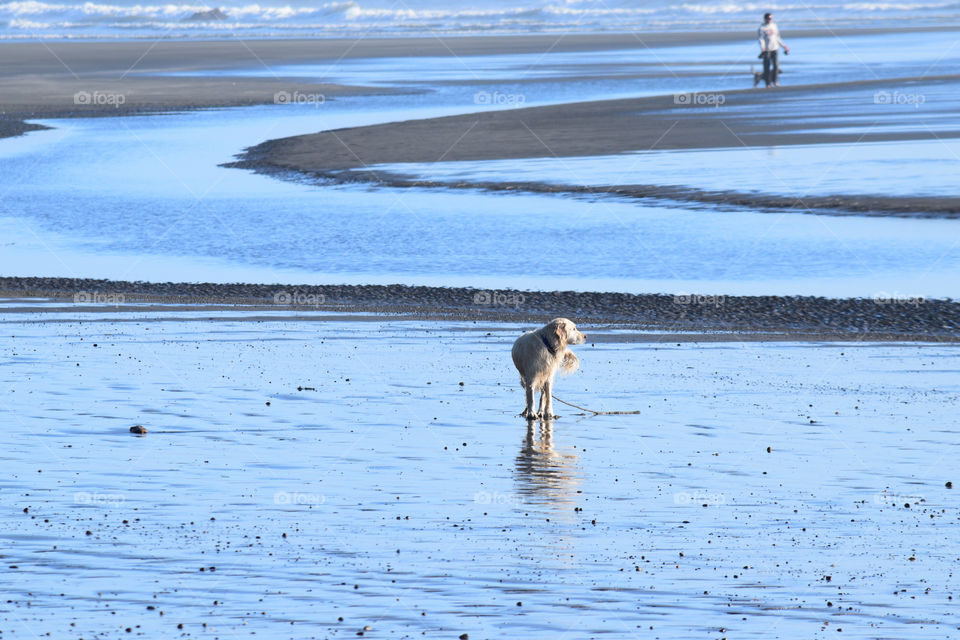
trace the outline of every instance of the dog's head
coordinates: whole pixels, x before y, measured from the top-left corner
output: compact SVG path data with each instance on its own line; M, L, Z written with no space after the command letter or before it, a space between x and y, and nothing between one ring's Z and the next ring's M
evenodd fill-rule
M548 333L557 339L558 344L562 347L569 345L583 344L586 340L585 335L581 333L573 322L565 318L556 318L549 323L546 327Z

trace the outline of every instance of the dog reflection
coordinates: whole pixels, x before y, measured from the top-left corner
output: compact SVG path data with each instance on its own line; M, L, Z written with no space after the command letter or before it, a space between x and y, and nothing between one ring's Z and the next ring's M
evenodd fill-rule
M538 424L529 421L523 445L516 459L516 477L518 485L518 491L528 502L550 504L556 507L562 507L572 513L572 507L578 503L576 491L579 486L579 479L577 475L577 456L569 451L558 450L554 447L553 436L553 421L546 420Z

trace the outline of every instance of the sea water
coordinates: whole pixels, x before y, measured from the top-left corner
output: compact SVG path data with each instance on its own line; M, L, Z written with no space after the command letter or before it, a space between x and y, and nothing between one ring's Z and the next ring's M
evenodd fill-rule
M960 10L954 0L853 2L849 0L818 0L812 3L794 2L773 5L715 0L675 3L664 0L615 0L599 3L589 0L484 0L464 6L440 0L411 0L401 3L384 0L347 0L316 3L305 0L271 0L255 3L244 0L229 0L212 4L197 2L158 3L135 0L105 0L101 2L64 2L14 0L0 4L0 39L75 38L229 38L244 37L295 38L300 37L447 34L556 33L592 33L638 31L699 31L752 30L759 26L763 12L773 10L784 26L817 28L930 26L955 25L960 21ZM220 8L223 19L194 15L212 8Z

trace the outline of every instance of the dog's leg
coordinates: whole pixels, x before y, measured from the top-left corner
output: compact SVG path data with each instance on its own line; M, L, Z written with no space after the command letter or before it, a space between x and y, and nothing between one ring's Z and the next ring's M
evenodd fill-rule
M520 415L528 420L535 420L537 417L533 410L534 398L534 390L532 386L528 384L524 386L526 407Z
M541 397L541 407L540 416L541 420L552 420L560 417L560 416L553 414L552 403L552 388L553 380L549 378L545 383L543 389L543 394Z
M545 383L545 387L541 388L541 393L539 401L538 410L538 417L543 419L547 416L544 412L547 400L548 388L548 383Z

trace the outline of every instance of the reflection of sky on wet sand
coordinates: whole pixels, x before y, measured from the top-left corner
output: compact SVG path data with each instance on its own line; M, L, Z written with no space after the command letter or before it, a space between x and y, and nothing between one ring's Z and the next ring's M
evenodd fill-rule
M960 139L848 143L698 150L651 151L611 156L572 158L541 158L469 162L380 164L374 170L413 176L420 179L450 183L515 181L536 183L598 186L632 184L687 187L702 190L784 195L798 198L826 195L912 196L957 196L956 180L960 173Z
M318 311L143 311L107 304L80 312L53 302L28 313L13 310L35 302L0 303L0 324L9 338L0 342L0 384L10 391L1 398L0 462L5 467L2 588L11 611L3 628L13 636L87 637L135 628L153 638L201 631L269 637L353 635L367 624L383 635L557 636L634 638L638 627L672 639L700 637L721 626L740 638L812 637L828 622L849 637L943 638L960 623L948 602L957 592L948 540L957 504L945 481L955 481L959 353L952 345L620 342L618 332L591 328L606 340L577 346L582 369L557 383L556 397L598 410L643 410L641 415L582 417L569 410L546 431L516 416L524 401L509 354L510 343L528 326L403 321L366 316L332 319ZM132 423L149 428L142 438L127 432Z

